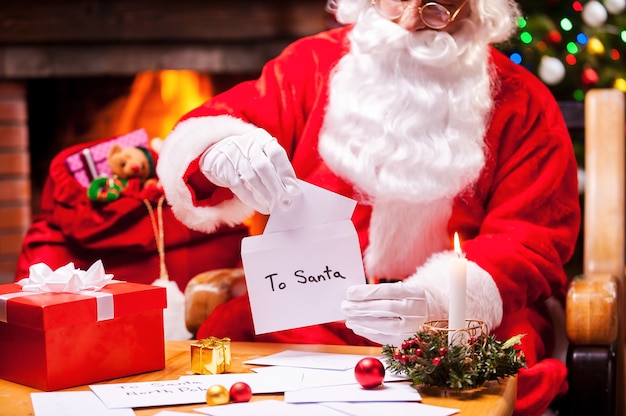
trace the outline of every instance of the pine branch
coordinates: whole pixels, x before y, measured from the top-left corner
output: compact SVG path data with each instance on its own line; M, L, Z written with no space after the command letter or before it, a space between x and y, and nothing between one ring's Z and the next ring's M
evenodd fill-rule
M396 374L406 375L413 381L413 385L422 385L435 386L457 390L469 390L479 388L486 382L492 380L498 380L517 374L518 370L526 366L525 356L518 346L522 337L518 335L504 342L497 341L494 335L483 334L469 339L466 343L448 346L447 331L422 331L409 338L398 348L388 345L383 346L382 353L386 358L386 366L388 370Z

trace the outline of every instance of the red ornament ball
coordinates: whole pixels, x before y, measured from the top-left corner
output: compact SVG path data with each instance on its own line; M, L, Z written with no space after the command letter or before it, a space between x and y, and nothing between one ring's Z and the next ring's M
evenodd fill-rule
M234 402L248 402L252 396L252 392L251 388L247 383L243 382L235 382L231 387L229 391L230 396L230 400Z
M382 384L385 374L385 367L379 359L372 357L365 357L356 364L354 372L357 382L363 387L367 389L375 388Z

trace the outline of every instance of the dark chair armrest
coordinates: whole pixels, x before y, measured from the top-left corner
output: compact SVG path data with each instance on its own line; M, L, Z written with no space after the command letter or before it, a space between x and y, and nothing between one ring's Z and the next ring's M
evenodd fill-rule
M569 389L560 411L560 416L586 416L590 415L599 416L616 416L616 398L617 362L616 343L605 346L595 346L570 344L567 354L567 361Z

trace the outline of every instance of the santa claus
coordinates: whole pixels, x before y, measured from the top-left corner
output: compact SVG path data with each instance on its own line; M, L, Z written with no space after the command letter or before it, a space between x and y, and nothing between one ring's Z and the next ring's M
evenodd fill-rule
M391 0L330 0L328 7L345 26L296 41L265 66L259 79L242 83L186 115L165 141L157 171L176 216L193 229L209 233L224 224L238 225L255 211L265 213L288 204L299 189L295 177L357 200L352 220L358 232L366 273L370 279L399 282L351 287L342 306L347 321L255 336L247 297L241 297L219 307L204 324L198 335L228 336L232 339L319 343L397 344L414 333L425 320L447 319L452 234L460 233L468 262L466 315L483 320L500 339L525 333L522 344L529 366L518 374L517 414L541 414L555 397L567 389L565 365L550 357L555 334L544 302L552 296L563 300L566 280L563 265L573 253L580 218L576 178L577 169L570 139L555 99L540 81L489 46L513 35L519 10L513 0L450 0L443 3Z

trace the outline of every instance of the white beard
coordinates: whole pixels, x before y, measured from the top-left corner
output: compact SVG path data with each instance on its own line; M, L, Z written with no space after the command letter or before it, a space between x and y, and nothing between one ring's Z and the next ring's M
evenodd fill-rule
M413 273L432 253L450 248L447 226L454 197L475 181L484 165L484 137L492 103L491 95L487 44L476 45L471 25L462 26L453 36L446 32L426 30L412 33L381 17L370 7L351 33L351 51L338 62L332 75L328 108L320 139L320 155L336 173L353 184L362 194L362 202L373 204L373 211L370 226L370 242L365 257L367 275L376 277L403 278Z

